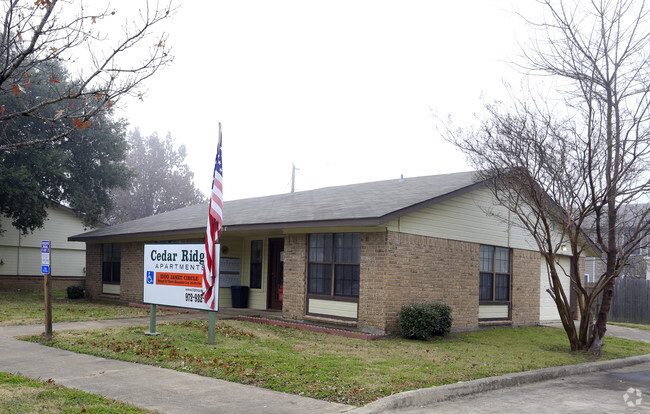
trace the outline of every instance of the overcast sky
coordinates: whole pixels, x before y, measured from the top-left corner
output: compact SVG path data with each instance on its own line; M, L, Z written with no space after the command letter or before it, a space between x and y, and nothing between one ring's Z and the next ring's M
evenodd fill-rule
M149 81L144 102L128 101L122 113L144 134L170 132L179 144L185 144L197 187L208 194L214 165L219 121L223 129L224 198L228 200L290 192L292 162L300 169L296 172L296 191L345 184L470 170L462 154L441 139L435 127L432 110L443 116L450 114L460 126L472 122L474 113L481 110L481 96L492 99L503 95L503 81L516 79L517 75L506 62L517 55L517 42L525 39L525 24L514 14L511 0L421 1L335 0L321 1L179 1L179 10L166 27L176 61Z

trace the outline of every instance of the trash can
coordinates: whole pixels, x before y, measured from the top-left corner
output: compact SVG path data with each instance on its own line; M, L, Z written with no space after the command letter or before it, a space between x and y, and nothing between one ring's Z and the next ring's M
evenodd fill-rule
M247 301L248 303L248 298L249 286L231 286L232 304L232 308L247 308L248 306Z

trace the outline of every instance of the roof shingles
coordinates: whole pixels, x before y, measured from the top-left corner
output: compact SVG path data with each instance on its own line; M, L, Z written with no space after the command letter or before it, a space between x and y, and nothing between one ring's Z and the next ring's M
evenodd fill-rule
M234 231L241 229L284 227L313 227L325 224L348 223L380 224L395 217L471 190L478 186L474 172L458 173L355 184L270 196L228 201L224 203L224 231ZM70 237L70 241L95 241L169 234L198 233L204 231L207 220L207 204L200 204L100 229Z

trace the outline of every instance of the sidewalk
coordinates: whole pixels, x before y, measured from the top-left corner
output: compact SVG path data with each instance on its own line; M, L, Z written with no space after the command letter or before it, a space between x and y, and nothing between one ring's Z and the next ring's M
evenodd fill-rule
M80 354L17 340L14 336L39 334L43 332L43 325L0 326L0 371L20 374L32 378L53 379L56 384L68 387L130 403L139 407L171 414L202 413L310 413L337 413L347 411L354 407L264 389L167 369ZM52 330L92 329L138 325L149 326L149 318L132 318L119 320L64 323L55 323ZM202 316L195 314L158 316L158 323L174 320L198 319Z

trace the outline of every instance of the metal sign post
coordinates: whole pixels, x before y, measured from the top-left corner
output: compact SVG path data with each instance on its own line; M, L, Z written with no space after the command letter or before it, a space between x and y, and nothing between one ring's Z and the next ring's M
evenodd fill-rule
M44 274L44 289L45 323L45 339L48 341L52 339L52 306L51 283L51 266L50 262L51 252L51 244L50 240L45 240L41 242L41 264L42 274Z

